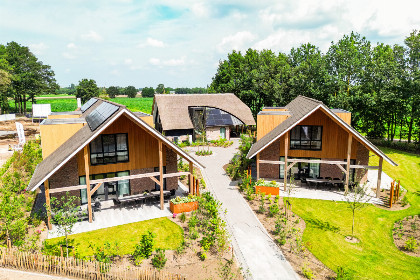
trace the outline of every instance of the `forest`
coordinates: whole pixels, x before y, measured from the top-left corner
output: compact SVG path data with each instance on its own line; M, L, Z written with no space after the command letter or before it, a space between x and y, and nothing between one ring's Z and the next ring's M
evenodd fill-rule
M364 37L354 32L344 36L337 42L332 42L325 54L318 47L309 43L291 49L289 54L275 53L270 50L259 50L249 49L244 53L233 51L227 55L227 59L220 61L217 71L209 88L209 92L232 92L251 108L254 116L265 106L284 106L298 95L302 95L317 99L332 108L340 108L352 112L352 125L369 137L373 138L404 139L409 142L419 141L420 137L420 31L414 30L404 39L404 45L387 45L381 42L374 45Z

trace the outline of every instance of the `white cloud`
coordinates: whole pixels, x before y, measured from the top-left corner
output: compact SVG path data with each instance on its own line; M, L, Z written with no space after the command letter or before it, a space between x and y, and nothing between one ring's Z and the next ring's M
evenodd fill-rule
M220 53L224 53L229 52L233 50L241 50L246 49L251 46L248 44L253 41L256 37L255 35L248 31L242 31L228 36L223 38L221 42L217 45L217 49Z
M124 60L124 64L127 65L131 65L133 62L133 60L129 58L128 58Z
M155 65L160 65L160 59L156 58L150 58L149 61L150 64Z
M177 59L173 58L171 59L163 60L156 58L150 58L149 61L150 64L156 66L180 66L185 65L186 56Z
M81 35L81 38L86 40L95 42L99 42L103 40L102 36L100 35L96 32L92 30L88 31L90 32Z
M161 48L165 46L164 42L150 37L148 38L147 38L145 43L142 43L138 44L138 47L142 48L143 47L149 46L154 47Z
M69 43L69 45L68 43L66 47L69 49L75 49L78 47L73 43Z
M62 54L64 58L72 60L76 59L77 56L69 52L63 52Z
M37 55L43 54L45 50L47 50L49 48L45 43L41 42L37 44L29 44L29 47L30 51Z

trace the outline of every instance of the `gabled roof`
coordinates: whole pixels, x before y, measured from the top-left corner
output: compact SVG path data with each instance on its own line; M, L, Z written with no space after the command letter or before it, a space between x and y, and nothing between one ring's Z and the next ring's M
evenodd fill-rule
M139 125L144 128L157 138L163 141L165 145L173 149L177 153L192 162L197 166L202 169L204 166L169 140L164 136L145 122L124 106L112 102L108 102L118 106L118 110L114 113L100 125L96 129L92 131L88 125L85 125L39 164L36 168L27 189L32 191L36 189L46 180L58 170L88 144L93 140L104 130L123 114L127 115L129 117ZM100 99L91 107L97 108L102 103L108 101ZM88 111L94 111L90 107Z
M247 155L247 158L251 158L263 150L282 136L288 131L289 131L300 122L317 110L319 109L324 111L327 115L333 119L349 132L359 141L378 155L384 158L389 163L394 166L398 165L393 161L378 148L364 137L356 130L340 118L330 109L320 101L300 95L284 107L290 112L290 117L276 127L271 131L262 137L260 140L253 144Z
M220 109L232 115L241 121L246 125L255 125L255 121L249 107L233 94L229 93L222 94L155 94L153 107L157 106L163 130L186 129L193 129L194 127L189 114L189 107L207 107Z

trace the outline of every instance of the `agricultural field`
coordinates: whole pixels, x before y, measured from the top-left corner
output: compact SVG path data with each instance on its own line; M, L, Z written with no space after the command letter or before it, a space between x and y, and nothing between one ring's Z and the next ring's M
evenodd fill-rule
M116 97L118 98L110 99L110 101L124 105L130 110L134 112L138 112L138 111L150 114L152 109L153 98L138 98ZM63 98L59 98L55 99L51 98L52 99L38 99L36 104L51 104L51 108L52 112L73 111L77 109L77 103L76 99ZM27 105L27 112L31 112L32 108L32 103L28 102ZM9 104L11 108L15 107L14 101L10 99ZM51 95L47 97L67 97L64 95L55 95L53 96Z
M345 202L341 202L301 199L292 199L293 211L305 220L306 228L303 235L303 239L306 244L311 244L307 247L317 258L334 271L341 267L350 272L357 279L417 279L420 274L420 259L409 255L401 251L395 246L392 235L394 227L394 223L405 218L420 214L420 176L417 169L420 164L420 156L387 148L380 148L398 163L399 167L393 167L384 162L384 171L390 176L401 180L402 186L408 190L407 197L411 206L405 210L393 211L370 205L356 213L355 230L355 236L362 242L358 243L349 243L343 238L351 233L351 213ZM326 223L340 230L335 232L320 226ZM378 164L372 160L371 165Z

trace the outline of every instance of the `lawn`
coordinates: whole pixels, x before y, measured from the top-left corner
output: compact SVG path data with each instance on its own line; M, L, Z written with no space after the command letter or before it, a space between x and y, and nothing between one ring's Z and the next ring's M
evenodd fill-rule
M420 176L418 171L420 166L420 156L387 148L381 148L385 153L398 163L399 167L392 167L384 161L384 171L390 176L401 180L402 186L409 190L408 196L411 207L405 210L397 211L389 211L370 205L356 213L355 236L362 241L358 244L352 244L345 241L344 236L351 234L351 212L347 207L345 202L339 202L303 199L293 199L293 211L303 218L307 225L303 237L304 241L308 242L310 251L328 267L337 272L338 265L353 272L356 279L419 279L420 271L420 259L406 255L395 247L392 236L392 229L394 222L407 216L420 214ZM341 228L337 233L330 231L318 221L327 222L332 226ZM378 162L372 157L371 166Z
M141 235L145 233L149 230L156 234L156 244L155 248L159 248L173 250L177 248L183 241L183 229L167 218L160 218L134 223L108 228L68 236L73 240L72 244L78 251L81 257L92 255L92 251L89 247L89 242L90 242L99 247L108 241L112 244L118 243L120 248L119 255L125 255L133 253L136 244L138 244L141 238ZM54 246L65 238L58 238L50 239L46 241L46 247ZM56 255L59 250L54 250Z
M134 112L141 111L150 114L152 109L153 98L134 98L120 97L118 98L110 99L110 101L124 105L130 110ZM51 108L52 112L73 111L77 109L77 103L76 99L68 99L59 98L55 99L41 99L37 100L37 104L51 104ZM27 112L31 112L32 108L32 103L28 102L27 105ZM10 99L9 104L14 109L14 101Z

